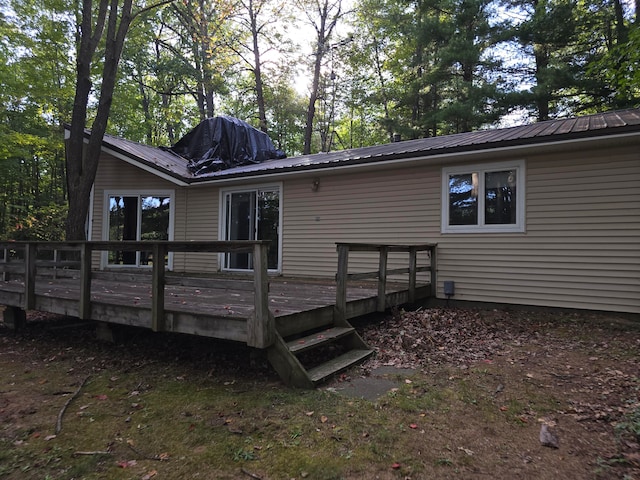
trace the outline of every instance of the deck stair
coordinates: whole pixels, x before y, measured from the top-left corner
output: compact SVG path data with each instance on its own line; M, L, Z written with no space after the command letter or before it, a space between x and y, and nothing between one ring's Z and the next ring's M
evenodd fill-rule
M339 323L293 335L285 338L277 332L275 343L268 350L269 361L285 383L301 388L314 388L319 384L338 373L365 360L374 353L366 344L352 326L346 320Z

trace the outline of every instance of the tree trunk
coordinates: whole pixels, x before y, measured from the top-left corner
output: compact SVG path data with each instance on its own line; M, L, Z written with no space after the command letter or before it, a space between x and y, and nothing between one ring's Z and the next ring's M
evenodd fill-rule
M331 38L332 32L342 15L341 5L340 1L330 4L329 0L325 0L315 4L317 11L319 24L314 24L317 34L317 44L316 51L314 55L313 78L307 111L304 138L303 154L310 154L313 134L313 127L316 110L315 105L318 98L322 63L324 56L327 52L329 47L328 43Z
M264 89L262 77L261 62L259 43L260 28L258 26L259 6L257 11L254 7L253 0L249 0L247 7L249 18L252 37L252 48L254 56L254 64L253 69L256 92L256 101L258 109L258 117L260 130L268 134L268 128L266 116L266 110L264 94Z
M323 54L321 51L323 47L319 45L315 56L314 71L312 84L307 111L304 138L304 143L303 154L307 155L311 153L311 147L313 131L313 125L315 117L315 106L317 99L319 87L320 79L321 65Z
M118 6L116 1L100 0L95 26L93 30L92 0L83 0L83 7L80 44L77 62L77 79L70 135L67 145L67 176L69 207L66 228L67 241L86 240L85 224L87 219L90 194L96 175L103 140L106 129L115 86L117 69L125 39L131 20L131 10L132 0L125 0L118 19ZM108 19L101 87L97 110L88 144L84 146L87 106L91 87L90 72L96 48L102 37L104 22Z

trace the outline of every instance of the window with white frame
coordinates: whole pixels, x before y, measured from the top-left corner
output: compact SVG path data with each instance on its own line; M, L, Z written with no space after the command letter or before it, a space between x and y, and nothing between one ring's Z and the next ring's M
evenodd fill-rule
M167 191L142 193L126 191L118 192L105 192L105 204L106 218L103 239L111 241L120 241L173 240L173 216L172 212L173 200L173 192ZM114 251L104 252L103 265L136 267L149 266L153 263L152 252L148 251ZM164 260L166 264L170 266L170 253Z
M442 172L442 190L443 194L442 205L442 233L502 232L524 232L525 224L524 210L525 188L525 171L524 160L519 161L467 166L445 167Z
M237 189L230 189L221 191L221 235L221 239L229 241L242 240L269 240L267 260L268 271L280 271L281 245L280 227L281 221L281 185L270 185L256 187L244 187ZM252 256L248 253L227 253L222 256L222 266L224 270L253 270Z

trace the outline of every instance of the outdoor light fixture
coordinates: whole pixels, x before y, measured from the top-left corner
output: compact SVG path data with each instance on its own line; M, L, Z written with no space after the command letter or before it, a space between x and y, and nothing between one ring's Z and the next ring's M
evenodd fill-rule
M317 192L318 191L320 182L319 179L313 179L311 188L313 192Z

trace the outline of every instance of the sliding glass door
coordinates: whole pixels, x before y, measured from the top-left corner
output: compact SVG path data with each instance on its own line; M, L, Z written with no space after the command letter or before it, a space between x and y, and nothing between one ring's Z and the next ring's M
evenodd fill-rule
M267 187L244 190L227 191L223 195L224 215L223 238L228 241L243 240L269 240L267 268L274 271L280 270L280 237L279 233L280 225L280 187ZM230 253L224 255L223 268L227 270L253 270L252 256L247 253Z
M111 194L107 194L108 222L106 239L110 241L126 241L169 240L171 228L171 195ZM154 260L151 251L108 251L106 263L110 266L131 266L135 267L151 265ZM168 264L168 257L163 260Z

